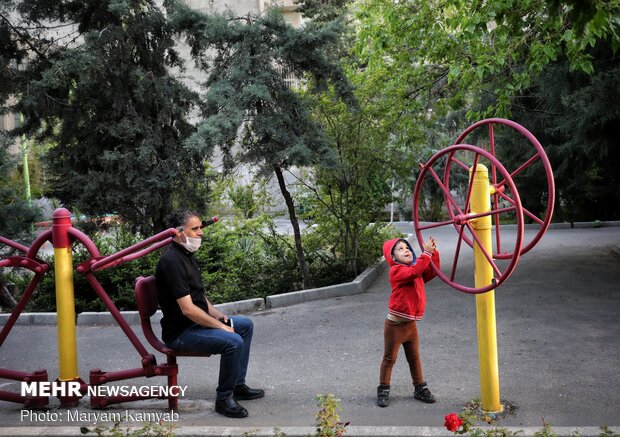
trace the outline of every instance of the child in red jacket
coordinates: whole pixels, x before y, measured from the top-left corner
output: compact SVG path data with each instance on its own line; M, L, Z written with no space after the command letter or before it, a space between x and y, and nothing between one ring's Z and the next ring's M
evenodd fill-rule
M417 259L411 246L407 240L397 238L386 241L383 245L383 252L390 269L389 277L392 290L389 300L387 317L384 323L384 354L380 369L380 384L377 389L377 404L381 407L387 407L389 403L390 384L392 369L397 358L399 346L403 345L415 389L413 398L429 403L437 401L424 382L418 348L418 335L416 321L422 320L426 302L425 283L436 276L430 264L434 263L436 267L440 269L440 260L435 241L432 237L423 244L424 251Z

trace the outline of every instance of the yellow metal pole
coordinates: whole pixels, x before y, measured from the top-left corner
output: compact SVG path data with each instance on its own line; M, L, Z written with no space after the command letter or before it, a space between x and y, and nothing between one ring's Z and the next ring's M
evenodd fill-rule
M500 402L496 323L494 289L490 291L476 295L476 305L481 394L482 410L486 412L500 412L504 409ZM484 165L478 163L475 169L469 171L475 171L471 196L471 213L476 214L491 211L490 197L492 193L492 188L489 183L488 170ZM474 242L474 251L475 288L479 288L490 285L493 279L493 269L478 244ZM472 220L472 226L478 238L488 253L492 253L492 236L491 232L492 224L491 215Z
M70 212L63 208L59 208L53 213L52 238L54 247L57 315L57 324L59 359L59 381L72 381L78 379L77 358L76 325L73 278L73 271L71 245L68 231L71 226L71 219Z

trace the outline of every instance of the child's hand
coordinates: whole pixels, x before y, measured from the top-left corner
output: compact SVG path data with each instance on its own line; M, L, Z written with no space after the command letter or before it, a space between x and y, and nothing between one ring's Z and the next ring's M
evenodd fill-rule
M432 238L427 241L423 243L423 249L428 252L432 254L435 250L436 246L433 239Z

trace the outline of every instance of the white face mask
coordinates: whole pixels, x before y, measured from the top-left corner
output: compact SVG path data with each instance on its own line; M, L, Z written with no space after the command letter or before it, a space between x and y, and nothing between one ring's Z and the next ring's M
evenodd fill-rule
M201 246L202 240L201 238L193 238L185 236L186 240L186 242L180 241L180 244L190 252L194 252L198 250Z

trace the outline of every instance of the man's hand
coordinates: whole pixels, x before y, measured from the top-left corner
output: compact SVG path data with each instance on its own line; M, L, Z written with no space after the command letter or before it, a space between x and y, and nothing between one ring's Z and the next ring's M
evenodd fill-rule
M229 325L228 323L229 317L223 314L217 319L225 326L221 328L221 329L234 333L234 328L230 326Z
M208 302L209 308L209 314L194 304L190 295L186 295L176 300L183 314L195 323L201 326L212 328L221 329L230 332L234 332L233 328L225 324L222 320L226 321L227 317L222 313L217 310Z

